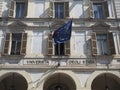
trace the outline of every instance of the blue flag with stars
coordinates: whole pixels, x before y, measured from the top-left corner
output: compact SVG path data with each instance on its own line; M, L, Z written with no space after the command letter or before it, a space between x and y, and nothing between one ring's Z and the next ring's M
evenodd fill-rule
M59 43L63 43L69 40L70 40L71 36L72 26L72 20L69 21L65 24L56 30L54 31L53 36L54 41L56 44Z

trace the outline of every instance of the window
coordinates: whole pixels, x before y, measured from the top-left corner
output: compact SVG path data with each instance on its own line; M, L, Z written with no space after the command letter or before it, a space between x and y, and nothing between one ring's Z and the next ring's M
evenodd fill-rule
M50 17L59 18L64 18L69 17L69 3L67 2L50 2Z
M64 3L56 3L54 4L55 12L55 18L64 18Z
M4 55L25 55L26 51L27 35L26 33L7 33L6 36L4 47L4 52L3 50Z
M16 18L25 18L23 17L27 16L27 2L28 4L27 0L21 0L23 1L19 0L15 0L17 1L11 0L10 2L9 15L7 16L12 17L15 15Z
M17 1L16 6L16 18L23 18L25 13L25 3L18 3Z
M108 5L107 1L103 1L99 2L101 1L97 2L98 1L94 2L90 2L90 7L89 5L90 13L90 17L93 18L93 17L96 18L104 18L109 17Z
M95 3L93 4L94 12L94 18L103 18L104 14L103 16L103 10L102 3Z
M55 55L65 55L64 52L64 43L59 43L61 44L56 44L54 45L55 49L54 53L55 51Z
M92 44L92 54L95 55L110 55L115 54L115 49L114 45L113 34L111 32L103 34L96 34L94 31L92 34L92 40L91 38Z
M52 39L52 34L49 34L48 37L48 55L59 55L57 56L62 55L70 55L70 41L64 43L58 44L54 44L53 40Z
M11 55L20 55L20 51L21 47L20 48L21 44L22 34L20 33L16 33L18 34L13 33L12 36L12 40L11 44L12 42L11 47Z
M107 36L106 34L97 34L97 41L98 51L98 55L108 55L108 49Z

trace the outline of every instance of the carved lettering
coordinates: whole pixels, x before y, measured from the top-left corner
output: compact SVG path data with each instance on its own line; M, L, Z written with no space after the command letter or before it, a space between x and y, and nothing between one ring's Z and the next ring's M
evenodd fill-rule
M26 60L25 64L34 64L38 65L39 64L44 65L45 63L45 65L50 63L48 61L38 60Z

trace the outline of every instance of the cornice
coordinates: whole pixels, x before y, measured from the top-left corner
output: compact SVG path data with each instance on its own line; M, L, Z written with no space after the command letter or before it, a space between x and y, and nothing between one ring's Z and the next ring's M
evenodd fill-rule
M28 26L24 28L25 27L14 27L10 28L7 26L0 26L0 29L5 29L3 30L8 29L19 29L32 30L39 30L37 29L42 30L49 30L49 27L47 26ZM89 30L93 30L93 28L91 27L72 27L72 28L75 32L76 30L78 31L81 30L79 31L83 30L81 31ZM118 31L118 27L110 27L109 30L112 31L110 30L114 31ZM102 27L101 28L102 30Z
M114 18L101 19L87 18L70 18L62 19L48 18L22 18L18 19L14 18L4 18L0 17L0 21L17 21L15 20L19 21L17 20L22 21L37 21L35 22L40 21L60 21L58 20L62 21L66 21L72 19L73 21L86 22L86 21L91 22L119 22L120 20L120 18L116 18L118 19Z

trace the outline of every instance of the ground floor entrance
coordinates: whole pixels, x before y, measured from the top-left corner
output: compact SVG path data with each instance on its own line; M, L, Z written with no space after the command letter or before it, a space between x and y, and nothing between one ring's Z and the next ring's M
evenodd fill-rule
M0 86L0 90L27 90L28 86L28 85L25 78L21 75L17 73L9 73L5 74L5 75L1 77Z
M76 90L76 86L74 80L69 76L65 74L61 73L57 73L51 76L45 81L44 85L43 90Z

